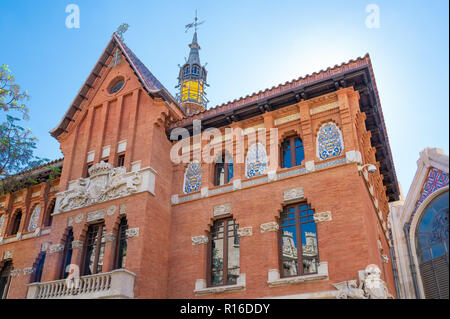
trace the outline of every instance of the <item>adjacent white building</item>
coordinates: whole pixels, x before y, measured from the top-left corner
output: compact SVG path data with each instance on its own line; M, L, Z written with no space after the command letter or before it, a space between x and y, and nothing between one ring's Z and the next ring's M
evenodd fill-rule
M392 254L394 269L394 276L396 280L398 297L409 299L415 298L438 299L449 299L449 293L449 167L449 158L441 149L433 148L425 148L420 154L415 175L406 198L402 196L399 201L390 203L389 225L393 247Z

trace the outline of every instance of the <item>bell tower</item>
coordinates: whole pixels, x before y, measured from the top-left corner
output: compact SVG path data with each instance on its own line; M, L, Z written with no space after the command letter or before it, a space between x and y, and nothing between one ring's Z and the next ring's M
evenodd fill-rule
M193 23L186 25L186 32L193 27L194 29L194 33L192 41L189 45L190 51L189 56L185 63L180 68L178 79L178 85L176 86L179 90L177 97L179 103L185 110L188 115L190 115L206 109L208 101L206 97L205 89L208 85L206 81L207 73L205 66L201 66L199 53L200 47L197 40L197 27L205 21L197 22L197 12Z

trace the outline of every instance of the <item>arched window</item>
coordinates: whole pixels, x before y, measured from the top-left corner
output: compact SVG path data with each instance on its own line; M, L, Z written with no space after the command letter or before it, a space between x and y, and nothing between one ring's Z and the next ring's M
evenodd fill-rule
M128 228L127 219L124 217L122 217L118 228L117 245L117 251L116 256L115 269L125 268L126 261L127 247L127 236L126 231Z
M215 178L214 182L216 186L221 185L228 184L233 177L233 161L231 157L225 156L223 156L216 162L215 167Z
M185 76L189 75L190 71L190 67L188 66L186 66L184 70L184 74Z
M62 258L62 262L60 275L60 279L66 279L69 274L69 267L71 263L72 253L72 243L74 238L72 229L71 227L66 230L66 232L64 240L64 248Z
M52 225L52 221L53 216L52 215L55 209L55 205L56 199L52 200L46 211L46 213L44 217L43 225L47 227Z
M308 203L303 202L284 207L283 211L280 218L279 242L280 248L280 263L282 268L280 271L282 277L298 276L317 273L319 261L318 256L318 246L316 225L313 217L314 212Z
M105 237L105 227L104 223L100 223L96 224L90 225L89 226L87 233L85 248L84 260L83 275L88 275L100 273L102 270L104 254L106 240Z
M422 281L424 287L425 297L428 299L449 299L449 283L448 279L449 273L449 195L448 191L433 199L426 207L423 212L417 225L415 233L416 249Z
M199 67L195 65L192 67L192 74L197 75L199 74Z
M18 233L21 221L22 216L22 212L21 210L17 210L13 218L12 223L10 230L9 235L14 235Z
M2 264L1 266L2 262L0 262L0 299L6 299L8 295L9 287L11 279L12 264L13 263L9 260L3 262L3 266Z
M209 265L210 275L208 279L208 286L214 286L236 284L238 278L240 273L239 258L239 237L237 233L238 226L233 219L229 218L215 221L211 229L209 244Z
M33 272L30 279L30 283L36 282L40 282L41 280L43 270L46 254L45 252L40 252L34 264L33 265Z
M292 136L287 138L282 142L281 149L281 158L282 160L281 167L288 168L301 165L304 158L304 149L302 140L297 136Z

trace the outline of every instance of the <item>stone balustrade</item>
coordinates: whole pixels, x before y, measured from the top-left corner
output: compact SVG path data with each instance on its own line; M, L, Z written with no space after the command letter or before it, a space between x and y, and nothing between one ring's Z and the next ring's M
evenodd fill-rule
M80 277L78 281L73 279L69 281L65 279L40 283L41 282L33 283L28 285L27 299L102 299L106 298L123 299L134 297L134 288L135 274L125 269L119 269L106 273L102 273Z

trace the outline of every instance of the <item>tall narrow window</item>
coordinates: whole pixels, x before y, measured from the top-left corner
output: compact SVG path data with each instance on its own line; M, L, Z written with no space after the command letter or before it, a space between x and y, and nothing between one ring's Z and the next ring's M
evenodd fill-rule
M62 279L66 279L69 274L69 267L67 267L71 264L72 252L72 244L74 237L72 228L69 228L66 232L66 234L64 242L64 247L62 261L60 277Z
M52 222L52 218L53 218L52 214L53 214L55 208L55 204L56 200L52 200L46 211L44 218L44 226L49 227L47 226L51 226Z
M21 210L18 210L14 216L11 227L11 231L10 231L9 235L14 235L18 233L21 221L22 215L22 214Z
M125 154L121 154L119 155L118 156L117 163L117 167L123 167L125 163Z
M3 265L0 269L0 299L6 299L7 297L11 278L10 274L12 269L12 262L10 261L5 261Z
M86 165L86 171L84 175L86 176L84 177L89 177L89 169L92 167L93 163L90 163Z
M223 185L229 183L230 181L233 177L233 162L231 157L227 161L225 156L215 163L215 185Z
M85 248L85 253L83 275L89 275L99 273L102 271L103 261L105 246L105 225L102 223L98 224L90 225L88 229Z
M120 221L119 227L118 229L117 244L117 248L116 269L125 268L126 261L127 247L127 239L126 230L128 229L127 220L124 216Z
M239 258L239 238L237 232L238 226L233 219L223 219L214 222L211 230L209 252L209 267L210 271L209 282L209 286L214 286L236 284L238 278L240 273Z
M36 282L40 282L41 280L43 270L46 254L45 252L40 252L33 266L34 271L30 279L30 283Z
M282 168L289 168L293 166L300 166L304 158L304 150L302 141L299 137L293 136L286 138L282 143L281 150Z
M313 216L315 211L306 203L301 203L293 205L286 206L280 218L280 255L281 273L282 277L296 276L317 273L318 263L318 246L316 225Z

